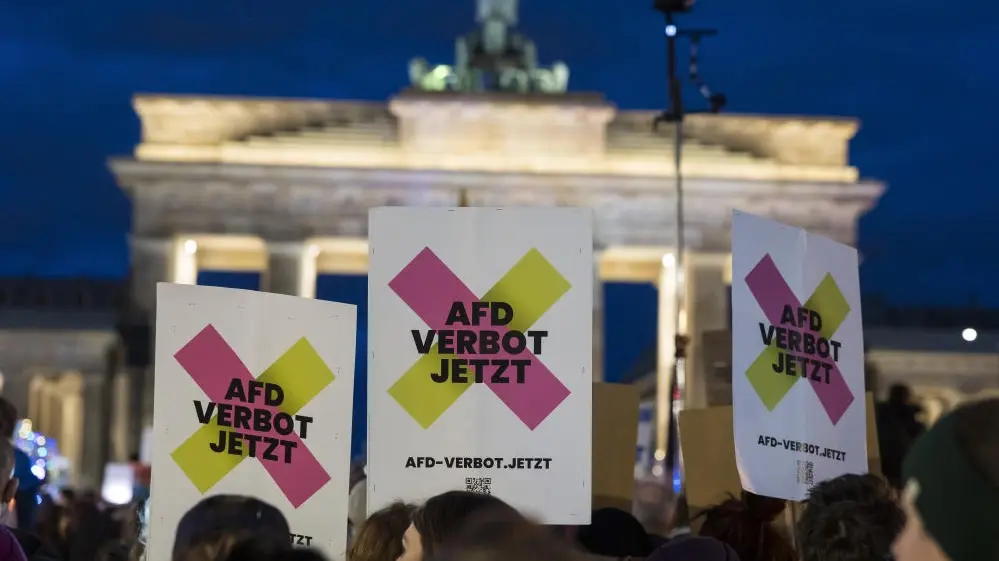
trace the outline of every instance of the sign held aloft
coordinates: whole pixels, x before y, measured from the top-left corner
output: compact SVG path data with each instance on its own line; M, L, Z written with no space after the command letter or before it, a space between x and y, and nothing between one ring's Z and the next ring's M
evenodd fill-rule
M736 456L743 488L757 494L790 500L803 500L813 484L847 473L867 473L864 364L864 355L857 251L853 248L802 230L738 211L734 213L732 234L733 260L732 331L733 344L733 413Z
M369 368L368 509L370 513L397 499L418 503L438 493L458 489L494 494L547 524L588 524L591 501L592 299L593 295L592 214L588 209L399 208L377 208L370 214L369 331Z
M289 542L317 547L336 560L342 557L346 543L348 480L343 468L349 464L356 322L356 306L251 291L160 283L157 288L157 310L155 376L153 485L151 494L150 559L169 559L177 524L185 512L209 494L237 494L254 496L280 509L290 524Z

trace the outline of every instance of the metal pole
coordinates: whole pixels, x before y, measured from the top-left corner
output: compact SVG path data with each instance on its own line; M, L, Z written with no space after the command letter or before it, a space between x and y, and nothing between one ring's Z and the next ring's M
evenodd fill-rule
M680 339L684 334L685 328L684 321L686 301L684 279L685 247L685 225L682 162L684 113L680 80L676 75L676 35L667 35L669 55L669 67L671 90L671 106L675 116L674 159L675 187L675 253L674 282L676 297L675 332L677 340L675 370L678 399L674 401L674 411L682 410L685 396L685 348ZM667 14L667 25L672 25L672 17Z
M684 110L682 100L681 82L677 74L677 63L676 46L677 32L671 12L665 14L666 57L667 61L667 95L668 109L665 116L674 126L674 177L675 193L673 285L675 303L674 326L674 359L672 376L660 375L657 379L657 407L664 408L673 403L668 411L660 410L657 414L656 449L657 473L664 476L667 472L665 463L668 455L670 420L676 426L679 411L683 408L685 392L685 347L683 339L685 308L684 265L685 243L682 162ZM673 467L675 471L683 468L678 449L674 456L678 460ZM672 394L674 379L677 391L676 397Z
M686 357L688 338L686 334L688 315L686 307L685 268L686 255L684 193L682 166L685 112L682 96L682 83L677 74L677 38L682 35L690 37L691 43L689 70L690 79L709 104L708 112L717 113L727 104L724 94L712 92L700 77L697 61L697 45L702 37L713 35L717 32L711 29L678 29L673 20L675 2L656 0L654 7L665 15L666 56L667 62L668 109L654 119L653 128L664 122L674 125L674 179L675 183L674 250L671 261L673 268L671 281L673 294L660 295L660 305L673 306L672 310L659 312L663 314L673 313L674 327L673 356L668 358L669 344L660 339L660 352L657 376L657 431L654 475L666 475L666 461L669 450L670 420L678 427L678 416L685 406L686 396ZM673 471L674 479L682 484L683 466L681 450L678 445L674 457ZM694 0L681 3L680 12L688 12ZM664 255L664 268L669 258ZM667 287L660 283L660 291ZM676 445L680 441L677 431ZM667 367L672 359L672 368Z

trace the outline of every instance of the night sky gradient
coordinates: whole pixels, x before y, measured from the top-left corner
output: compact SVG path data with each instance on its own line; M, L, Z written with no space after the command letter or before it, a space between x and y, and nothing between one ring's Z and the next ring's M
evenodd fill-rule
M135 92L226 94L383 100L407 84L406 62L417 54L439 63L452 60L453 38L473 26L473 0L342 2L310 0L45 0L0 0L0 195L0 275L81 276L124 276L127 266L125 235L129 227L129 203L105 168L106 157L129 153L138 140L138 122L129 105ZM864 289L903 304L964 304L971 300L999 307L993 288L999 280L996 252L999 162L996 155L994 99L999 98L999 74L989 69L999 50L999 4L978 0L956 4L952 13L926 1L836 2L702 0L688 24L720 28L721 33L703 46L703 73L713 87L728 93L731 111L859 116L863 124L851 157L864 176L886 180L891 187L876 210L862 220L860 246L865 255ZM521 2L521 28L537 41L543 63L558 59L570 63L572 89L601 91L622 108L661 108L664 89L661 22L646 2L535 0Z

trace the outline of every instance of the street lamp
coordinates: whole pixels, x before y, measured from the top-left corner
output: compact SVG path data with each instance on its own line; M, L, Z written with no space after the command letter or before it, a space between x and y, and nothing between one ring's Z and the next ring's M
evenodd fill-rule
M678 413L683 407L685 396L685 366L687 338L684 333L686 313L685 307L684 268L685 249L682 162L684 107L682 97L682 82L677 73L677 39L682 36L690 39L688 75L691 82L708 102L709 110L700 112L718 113L727 103L726 97L720 93L713 92L701 78L698 63L699 44L702 38L714 35L718 32L712 29L684 29L677 26L674 16L691 11L695 0L654 0L653 7L665 17L664 35L666 39L667 109L655 118L652 125L654 132L663 122L674 125L674 150L673 155L675 187L675 246L673 266L673 283L675 294L675 316L674 320L675 346L673 372L657 372L657 423L654 473L664 475L668 455L670 419L676 423ZM682 471L682 460L678 449L675 454L674 472ZM673 396L671 410L664 410L670 402ZM674 379L677 393L672 392Z
M977 340L978 335L977 331L973 328L968 327L963 330L961 335L964 341L969 342L973 342Z

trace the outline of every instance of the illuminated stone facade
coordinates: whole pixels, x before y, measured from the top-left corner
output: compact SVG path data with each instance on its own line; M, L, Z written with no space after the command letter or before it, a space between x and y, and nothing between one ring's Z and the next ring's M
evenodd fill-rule
M316 274L367 272L367 211L378 206L458 206L459 199L471 206L571 205L593 208L600 280L655 283L667 294L674 292L669 267L674 241L675 192L672 129L652 130L653 111L620 111L598 95L473 94L407 91L383 103L191 97L138 96L133 103L142 123L142 138L133 156L110 161L119 183L133 199L132 250L135 300L147 310L153 309L155 281L195 283L200 269L262 272L266 290L314 297ZM854 243L857 217L875 204L884 186L862 179L847 160L848 146L858 127L854 120L733 115L692 115L686 125L684 157L686 244L686 330L696 345L698 332L725 327L731 211L736 208L797 225L846 243ZM664 304L661 311L660 356L673 356L673 307ZM691 359L690 400L699 403L696 346Z

